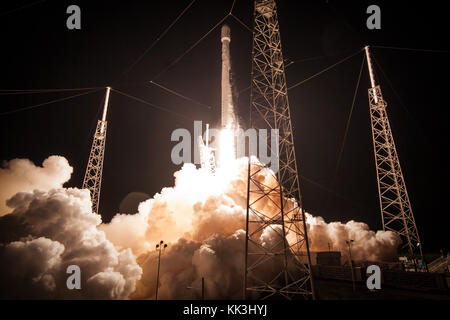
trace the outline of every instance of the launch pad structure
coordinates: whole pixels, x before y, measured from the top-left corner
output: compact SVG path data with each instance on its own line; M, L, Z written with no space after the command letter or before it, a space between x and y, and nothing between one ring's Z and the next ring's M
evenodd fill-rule
M370 76L371 86L368 90L372 136L376 168L380 208L383 228L386 231L392 231L398 234L401 238L402 242L401 249L407 249L411 257L414 258L418 254L423 261L422 248L418 232L405 182L387 114L387 104L383 97L380 86L376 84L369 46L365 46L365 52Z
M86 171L82 187L84 189L88 189L91 195L92 209L93 212L98 213L101 187L103 166L105 149L106 143L107 121L106 119L110 92L111 88L107 86L106 91L102 119L98 121L94 136Z
M272 179L277 182L275 186L268 186L260 178L260 172L269 170L266 166L252 163L249 155L248 172L244 286L243 298L254 297L264 299L280 298L293 299L297 297L314 298L314 289L304 210L302 204L298 171L287 90L276 4L274 0L254 0L254 17L250 109L251 127L260 129L265 128L278 130L279 134L278 150L272 150L278 154L278 170ZM260 237L267 229L278 237L274 243L260 244ZM271 202L276 213L270 217L260 209L265 202ZM282 267L271 273L263 272L262 270L274 268L275 265ZM289 243L286 237L290 234L294 236L294 240Z

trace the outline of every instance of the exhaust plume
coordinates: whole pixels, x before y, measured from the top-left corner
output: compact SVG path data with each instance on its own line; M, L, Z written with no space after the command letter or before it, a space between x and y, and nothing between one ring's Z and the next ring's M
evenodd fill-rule
M132 215L118 215L108 224L104 224L99 227L119 249L131 248L143 270L143 275L132 298L153 299L155 294L157 260L158 256L154 246L161 240L170 244L162 255L161 261L159 297L163 299L185 299L200 298L201 277L205 279L206 294L208 299L241 298L242 292L247 184L247 158L236 159L223 175L219 168L215 175L206 174L207 170L197 169L193 164L185 164L181 170L175 173L175 187L165 188L151 199L141 203L138 214ZM395 255L399 240L398 236L392 232L370 231L366 224L352 221L346 223L334 222L327 224L324 219L307 214L311 251L328 251L328 242L346 258L347 252L345 240L354 239L355 243L351 250L355 260L391 260ZM277 236L274 227L263 230L260 237L260 244L264 246L274 242ZM267 176L260 176L269 184L273 183L269 170L261 172ZM274 208L269 200L264 208L258 208L268 213ZM255 157L253 161L258 162Z
M50 188L60 184L69 179L72 169L63 157L51 157L44 161L43 168L35 167L29 160L12 161L11 172L7 173L11 177L19 177L19 182L10 178L11 188L26 187L40 187L42 190L25 191L19 192L7 201L7 205L13 211L0 218L0 298L7 299L87 299L126 299L135 289L136 280L140 278L142 271L130 249L118 250L113 245L97 227L101 224L101 217L91 211L90 191L73 188ZM68 276L66 272L68 265L78 265L81 270L81 290L69 290L65 284ZM31 177L31 182L27 184L22 181L25 173ZM10 190L2 179L3 190ZM23 173L19 168L24 168Z
M30 191L37 189L43 191L47 191L53 188L59 188L70 179L73 169L65 158L60 156L51 156L44 160L41 167L35 166L29 159L14 159L10 161L4 161L0 170L0 216L8 213L10 209L6 205L6 200L15 194L20 191Z
M162 240L169 245L162 253L158 296L162 299L193 299L201 297L201 278L205 279L205 292L207 299L241 299L242 292L247 184L247 158L236 159L225 168L219 168L214 175L209 170L199 169L192 164L185 164L175 175L175 186L164 188L150 199L141 203L136 214L117 214L110 223L102 224L100 216L92 212L88 190L60 187L70 176L71 168L64 158L57 157L59 163L68 165L55 166L48 178L42 178L42 186L37 181L33 187L38 190L17 192L5 203L13 211L0 218L0 298L36 298L153 299L155 294L157 259L156 244ZM338 222L326 223L323 218L306 214L312 252L328 250L328 243L346 257L345 240L355 239L352 251L355 260L388 260L394 257L399 240L397 234L382 231L372 232L366 224L352 221L345 223ZM68 290L66 286L66 268L72 264L79 265L82 273L82 290ZM262 230L259 240L262 246L271 245L277 238L276 225ZM35 176L50 166L37 167L25 159L28 174ZM273 176L268 169L261 171L261 177L268 185L272 184ZM2 190L18 189L18 182L10 179L11 188L2 180ZM269 201L260 208L269 215L273 207ZM277 271L275 260L264 272L268 274ZM1 169L14 172L17 177L22 177L20 170ZM259 163L256 158L252 158L253 163ZM31 184L23 184L27 189Z

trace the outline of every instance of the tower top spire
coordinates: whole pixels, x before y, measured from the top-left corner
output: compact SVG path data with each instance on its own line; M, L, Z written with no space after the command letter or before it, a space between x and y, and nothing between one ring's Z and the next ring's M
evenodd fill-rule
M364 48L365 50L368 66L370 78L371 83L371 87L374 88L375 88L376 84L373 69L372 62L370 52L369 45L366 45Z

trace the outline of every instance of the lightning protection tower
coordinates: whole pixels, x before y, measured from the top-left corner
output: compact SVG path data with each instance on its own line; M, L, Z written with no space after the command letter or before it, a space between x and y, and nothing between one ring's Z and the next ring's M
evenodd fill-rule
M383 98L380 86L376 84L374 75L369 46L365 46L365 50L370 78L371 83L371 87L368 91L372 134L376 168L380 206L383 228L383 230L393 231L401 237L402 241L401 249L407 249L413 258L418 253L423 259L421 244L406 186L393 137L386 109L387 105Z
M105 149L107 123L106 118L110 91L110 87L106 87L106 91L102 119L98 121L91 149L88 163L82 187L84 189L89 189L91 195L92 207L93 212L98 213L101 185L103 165Z
M296 157L287 91L276 4L274 0L256 0L254 4L254 17L251 90L251 126L255 128L278 130L279 136L277 149L272 151L278 155L278 166L279 170L275 173L265 166L251 161L249 156L248 173L244 290L244 298L281 298L292 299L296 297L314 298L314 290L304 210L302 206ZM271 233L270 241L261 240Z

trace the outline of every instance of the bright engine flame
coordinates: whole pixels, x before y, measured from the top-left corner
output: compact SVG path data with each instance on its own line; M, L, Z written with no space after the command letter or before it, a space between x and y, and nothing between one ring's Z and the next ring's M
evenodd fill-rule
M231 169L230 166L235 162L236 158L236 150L234 140L235 135L233 129L229 126L225 127L227 128L222 129L220 133L219 148L219 169L223 171L227 171L227 169Z

